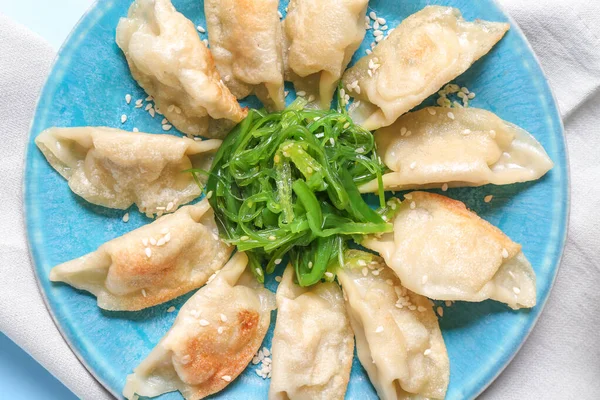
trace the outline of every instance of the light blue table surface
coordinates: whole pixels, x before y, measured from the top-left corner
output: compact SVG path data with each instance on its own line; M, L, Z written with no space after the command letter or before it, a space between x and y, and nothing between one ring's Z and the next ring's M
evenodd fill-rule
M0 332L0 400L19 400L23 399L32 400L73 400L77 397L72 393L29 355L3 334ZM54 49L58 50L70 31L88 7L92 4L94 0L0 0L0 13L27 27L47 40Z

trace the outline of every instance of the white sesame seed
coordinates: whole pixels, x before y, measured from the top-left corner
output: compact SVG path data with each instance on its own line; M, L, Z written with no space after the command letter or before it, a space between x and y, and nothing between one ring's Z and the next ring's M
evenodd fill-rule
M518 287L513 287L513 292L518 295L521 291Z
M155 116L156 111L155 110L154 108L150 108L148 111L151 117L154 118Z
M122 116L121 114L121 123L125 123L127 120L127 115L123 114Z
M373 11L372 10L369 14L369 17L373 20L377 20L377 16L375 12Z
M372 273L374 276L378 276L380 273L380 271L378 270L373 270Z
M208 192L206 196L207 199L210 199L212 197L213 193L212 189L211 191Z
M149 111L152 107L153 109L153 105L150 103L146 105L145 110L145 111Z
M228 375L224 375L220 378L227 382L230 382L232 378L230 378L232 377Z
M132 131L135 132L139 132L139 129L135 127L134 127Z
M431 115L435 115L436 114L436 110L433 108L429 108L427 109L429 114Z
M384 331L384 330L383 326L378 326L375 331L376 333L380 333Z
M343 125L343 129L348 129L350 127L350 123L348 122Z
M150 95L146 97L145 100L146 101L153 101L154 99L152 95Z
M166 207L166 211L170 211L173 207L174 206L173 202L169 202Z
M171 313L175 311L175 307L174 306L170 306L166 311L169 313Z
M162 127L163 130L166 131L170 130L172 127L172 125L168 124L163 124Z
M492 198L493 200L493 195L488 195L484 197L484 202L487 203L491 202Z
M165 243L169 242L171 238L171 233L169 232L164 236L165 242Z
M468 98L471 99L475 98L476 96L476 94L472 92L468 94Z
M450 307L452 305L452 301L448 300L446 300L445 303L446 307Z
M331 278L330 279L334 277L333 273L329 272L325 272L324 276L325 275L327 278Z
M257 267L255 270L256 274L260 276L264 275L263 274L263 273L261 269Z
M373 29L374 29L378 30L379 28L380 27L378 22L376 20L373 24Z
M375 38L375 42L378 43L385 38L383 37L385 36L378 36L376 37Z
M201 33L206 33L205 27L204 29L203 27L199 25L198 27L197 25L197 30Z
M308 264L308 268L311 269L312 269L313 265L313 263L311 260Z
M279 11L277 11L278 15L280 19L283 19L283 16L281 12Z
M276 259L274 263L277 265L279 265L282 261L282 259Z
M150 238L150 244L152 245L156 245L157 242L156 239L152 238Z
M454 120L455 118L454 114L452 112L448 112L447 115L450 119Z
M156 209L162 211L164 211L166 208L167 207L161 206L157 206Z
M490 132L489 133L492 138L495 138L496 136L496 131L494 130L490 130Z
M315 96L314 95L310 95L307 100L309 101L307 102L313 102L315 100Z
M142 292L143 297L147 297L147 293L146 293L145 289L141 289L141 294Z
M298 97L302 97L306 95L306 92L304 91L299 91L296 93Z
M225 315L221 313L220 316L220 318L222 322L226 322L227 320L227 319L226 315Z
M129 213L125 213L123 217L122 216L122 221L126 223L129 221Z
M205 320L206 319L201 319L199 322L200 325L203 326L208 326L210 324L209 321Z
M209 43L207 39L203 39L202 41L206 47L209 47Z
M149 245L148 244L148 240L147 238L143 238L142 240L142 244L145 246Z
M444 183L441 188L441 190L445 192L446 191L448 190L448 184L446 183Z
M437 312L440 317L443 317L444 311L442 307L440 306L437 307Z
M130 104L132 99L132 96L130 94L126 94L125 96L125 100L127 104Z
M365 51L367 55L368 55L372 54L372 50L370 49L366 49Z
M410 305L408 306L409 310L414 311L415 311L417 307L413 305Z
M275 279L276 282L281 282L282 278L281 276L276 276Z
M360 148L355 149L355 152L359 154L366 152L364 151L366 150L362 147L358 147Z
M411 193L407 193L409 194L405 194L404 197L405 199L409 199L409 200L413 198L411 197L413 197Z
M426 349L423 354L426 356L430 355L431 353L431 349Z
M335 142L333 138L330 138L329 141L332 146L336 145L335 144Z
M462 131L463 136L464 135L467 135L471 133L471 130L470 129L466 129Z
M166 118L163 118L162 122L161 120L161 124L166 125L164 124L168 124L168 120Z
M507 249L505 248L503 248L502 251L502 257L506 259L507 258L509 257L509 254Z
M407 130L407 128L405 127L401 127L400 133L402 137L403 136L406 134Z
M380 30L374 30L373 35L376 37L384 35L382 34L384 33Z
M286 97L289 95L289 91L285 91L284 94L285 98Z
M410 209L414 209L416 208L416 204L413 200L410 204Z
M217 330L218 334L222 334L224 330L224 328L222 327L218 327L218 328Z
M386 20L383 18L379 17L378 16L377 21L380 25L384 25L386 24Z
M361 273L362 271L363 276L366 276L364 277L368 276L368 272L369 272L367 267L363 267Z
M416 167L417 163L414 161L410 164L409 168L410 166L410 169L414 169Z
M379 28L383 31L384 31L388 30L388 26L386 25L384 25Z
M418 306L417 309L417 311L421 312L425 312L427 309L427 308L422 306Z
M152 252L150 248L148 247L145 248L145 253L148 258L150 258L152 254Z
M427 275L423 275L421 282L422 284L426 284L427 280L428 282L428 277Z
M358 265L362 267L367 265L366 261L365 261L361 259L360 258L357 262Z

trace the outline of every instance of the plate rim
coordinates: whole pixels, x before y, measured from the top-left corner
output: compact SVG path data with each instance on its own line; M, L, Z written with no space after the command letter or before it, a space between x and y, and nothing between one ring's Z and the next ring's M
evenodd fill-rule
M549 298L553 290L564 256L564 252L570 223L571 201L571 179L568 144L566 138L563 120L555 93L537 54L518 23L498 0L489 0L504 16L509 22L511 27L525 44L540 71L545 85L551 98L550 106L556 114L548 113L557 124L557 129L560 133L564 150L566 188L563 220L564 228L557 238L557 243L559 247L551 281L545 294L537 303L538 312L529 323L529 326L518 344L507 358L498 364L497 370L493 376L489 376L478 392L474 393L471 398L475 399L488 389L505 370L519 352L532 333L545 309ZM39 292L55 326L71 351L94 379L101 384L103 389L116 398L121 398L122 394L113 390L109 384L97 374L84 358L62 327L50 304L47 294L43 287L33 247L32 233L30 227L27 178L30 167L28 161L30 157L31 143L41 101L51 83L51 79L65 49L77 32L84 20L101 5L109 8L114 4L114 0L94 0L70 31L57 52L48 71L48 75L37 97L34 114L31 121L27 135L24 157L24 166L21 191L23 210L22 222L25 228L29 258L36 280L36 285Z

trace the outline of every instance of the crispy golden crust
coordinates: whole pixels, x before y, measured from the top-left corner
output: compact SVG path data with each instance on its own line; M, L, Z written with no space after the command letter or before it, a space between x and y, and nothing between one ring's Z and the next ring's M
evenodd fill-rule
M238 333L231 339L236 345L228 348L227 353L215 352L213 341L214 336L218 334L216 329L208 329L200 336L196 337L188 343L187 354L194 355L191 361L183 370L187 381L193 381L193 377L202 377L206 371L216 371L216 373L207 380L203 381L200 386L192 386L192 395L187 397L187 400L198 400L220 391L241 374L259 349L270 322L270 316L261 321L259 313L253 310L239 310L236 327L230 326L226 329L238 329ZM229 376L231 380L224 380L222 376Z
M475 223L489 234L507 250L510 258L511 258L521 251L521 245L513 241L499 229L480 217L475 213L467 209L464 203L439 194L419 191L409 193L410 199L403 202L407 204L413 201L420 207L429 208L427 209L443 208L455 215L468 220L470 224Z

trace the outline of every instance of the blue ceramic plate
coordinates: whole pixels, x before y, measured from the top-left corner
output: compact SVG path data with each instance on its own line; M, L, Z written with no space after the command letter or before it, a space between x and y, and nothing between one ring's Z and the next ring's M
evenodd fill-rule
M128 224L121 221L124 212L91 205L72 193L63 178L51 168L34 144L34 139L43 129L53 126L106 126L160 133L162 116L152 117L142 108L134 109L134 101L147 97L130 76L124 57L114 41L115 29L119 18L126 15L130 0L98 2L82 19L62 48L41 95L30 134L25 177L25 202L28 236L38 279L54 319L74 351L90 371L106 388L119 397L127 376L150 351L169 328L177 314L165 312L171 306L180 307L191 295L139 312L106 312L98 308L94 297L65 285L49 283L48 272L53 266L93 251L103 243L150 221L134 210L130 210L131 219ZM488 109L530 131L543 145L555 164L554 169L538 182L498 187L490 186L449 190L447 195L459 199L521 244L537 275L537 306L531 310L513 311L496 302L458 303L446 309L440 322L451 363L451 376L447 399L466 399L474 397L484 390L514 356L537 320L547 298L556 274L565 238L568 210L568 177L566 153L561 123L552 94L534 54L516 25L491 0L426 0L398 1L372 0L369 7L394 26L407 16L432 3L458 7L469 21L478 18L495 21L511 21L512 29L492 51L455 81L477 93L472 106ZM256 375L252 365L217 398L266 398L269 382ZM347 399L373 399L377 397L363 369L355 358ZM175 7L197 24L205 26L202 0L173 0ZM362 57L373 39L371 30L354 59ZM270 347L273 323L263 345ZM271 275L266 286L275 291L276 283ZM163 399L180 399L179 393L169 393ZM488 194L494 195L492 203L484 203L483 199ZM134 97L128 106L124 98L127 92ZM129 115L126 123L119 122L122 114ZM257 102L251 100L245 104L256 106Z

